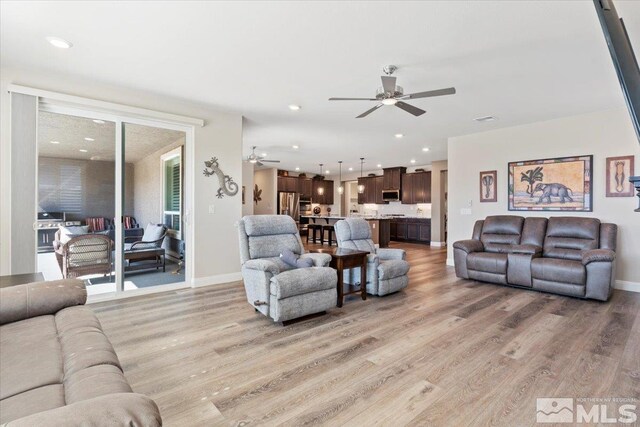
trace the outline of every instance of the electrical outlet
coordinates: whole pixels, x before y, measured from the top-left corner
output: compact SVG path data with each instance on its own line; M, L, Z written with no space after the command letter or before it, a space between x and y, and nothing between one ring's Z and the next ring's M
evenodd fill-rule
M209 214L214 214L215 212L215 205L211 204L208 209Z

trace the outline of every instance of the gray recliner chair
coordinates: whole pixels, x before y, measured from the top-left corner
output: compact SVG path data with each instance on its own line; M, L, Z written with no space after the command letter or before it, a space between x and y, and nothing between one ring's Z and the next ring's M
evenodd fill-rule
M311 314L322 312L336 306L337 296L337 272L328 266L331 260L331 255L316 253L305 253L295 221L291 217L284 215L254 215L242 217L238 225L243 280L248 302L258 311L278 322L284 322ZM286 248L302 258L310 258L313 262L314 267L300 268L292 267L281 260L280 255Z
M366 220L359 218L349 218L338 221L335 225L336 238L339 247L343 248L363 250L369 252L367 263L367 293L380 296L396 292L407 287L408 279L409 263L405 260L406 254L403 249L378 248L373 242L369 225ZM352 269L345 271L344 282L352 284L360 283L360 269Z

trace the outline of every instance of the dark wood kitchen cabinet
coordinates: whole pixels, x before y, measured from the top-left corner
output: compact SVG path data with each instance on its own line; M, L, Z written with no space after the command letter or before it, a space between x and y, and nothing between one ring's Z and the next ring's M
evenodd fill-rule
M375 193L373 199L375 204L384 204L385 202L383 199L383 191L384 177L382 176L376 176L376 177L372 179L373 183L372 187L374 187L374 191Z
M406 167L395 167L393 168L387 168L383 169L383 190L402 190L402 178L406 171Z
M431 218L393 218L390 222L390 240L395 241L403 241L408 242L430 244L431 236Z
M298 177L282 176L278 176L278 184L277 182L278 191L285 192L299 192L298 183L299 179Z
M407 173L403 174L402 181L403 188L402 193L402 204L431 203L431 172L419 172L417 173Z
M324 205L329 205L334 204L334 185L333 187L334 182L330 180L312 180L312 193L311 198L312 202Z
M382 193L384 185L384 176L374 176L372 177L364 177L358 178L358 185L364 185L364 191L362 194L358 194L358 204L383 204L387 203L383 200Z
M313 187L312 179L310 178L298 178L298 187L301 199L308 199L306 200L312 199Z

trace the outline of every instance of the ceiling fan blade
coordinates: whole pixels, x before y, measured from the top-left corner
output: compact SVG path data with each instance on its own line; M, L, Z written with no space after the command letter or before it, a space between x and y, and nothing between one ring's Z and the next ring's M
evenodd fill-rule
M407 94L401 97L403 99L413 99L431 97L447 95L451 95L456 93L456 89L453 87L449 87L451 88L447 88L436 90L421 92L411 94Z
M381 76L382 82L383 87L385 92L389 93L393 95L395 93L396 83L396 77L390 76Z
M280 160L269 160L261 159L260 162L265 163L265 162L276 163L280 163Z
M378 100L375 98L345 98L337 97L333 97L328 99L330 100L328 101L336 101L355 100L360 100L374 101Z
M406 103L401 101L398 101L395 105L395 106L404 110L414 115L415 116L419 116L425 113L426 113L426 111Z
M259 161L258 161L254 164L258 166L263 166L263 163Z
M357 118L361 118L365 117L374 111L378 109L384 105L385 104L379 104L374 107L368 110L356 117Z

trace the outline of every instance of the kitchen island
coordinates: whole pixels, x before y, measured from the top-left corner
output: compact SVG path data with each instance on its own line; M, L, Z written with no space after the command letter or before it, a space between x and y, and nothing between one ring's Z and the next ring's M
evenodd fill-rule
M380 248L385 248L389 246L390 236L390 230L391 218L385 217L360 217L369 223L374 244L378 244ZM337 221L348 218L343 216L325 215L304 215L300 217L300 224L303 225L311 223L322 224L335 224Z

